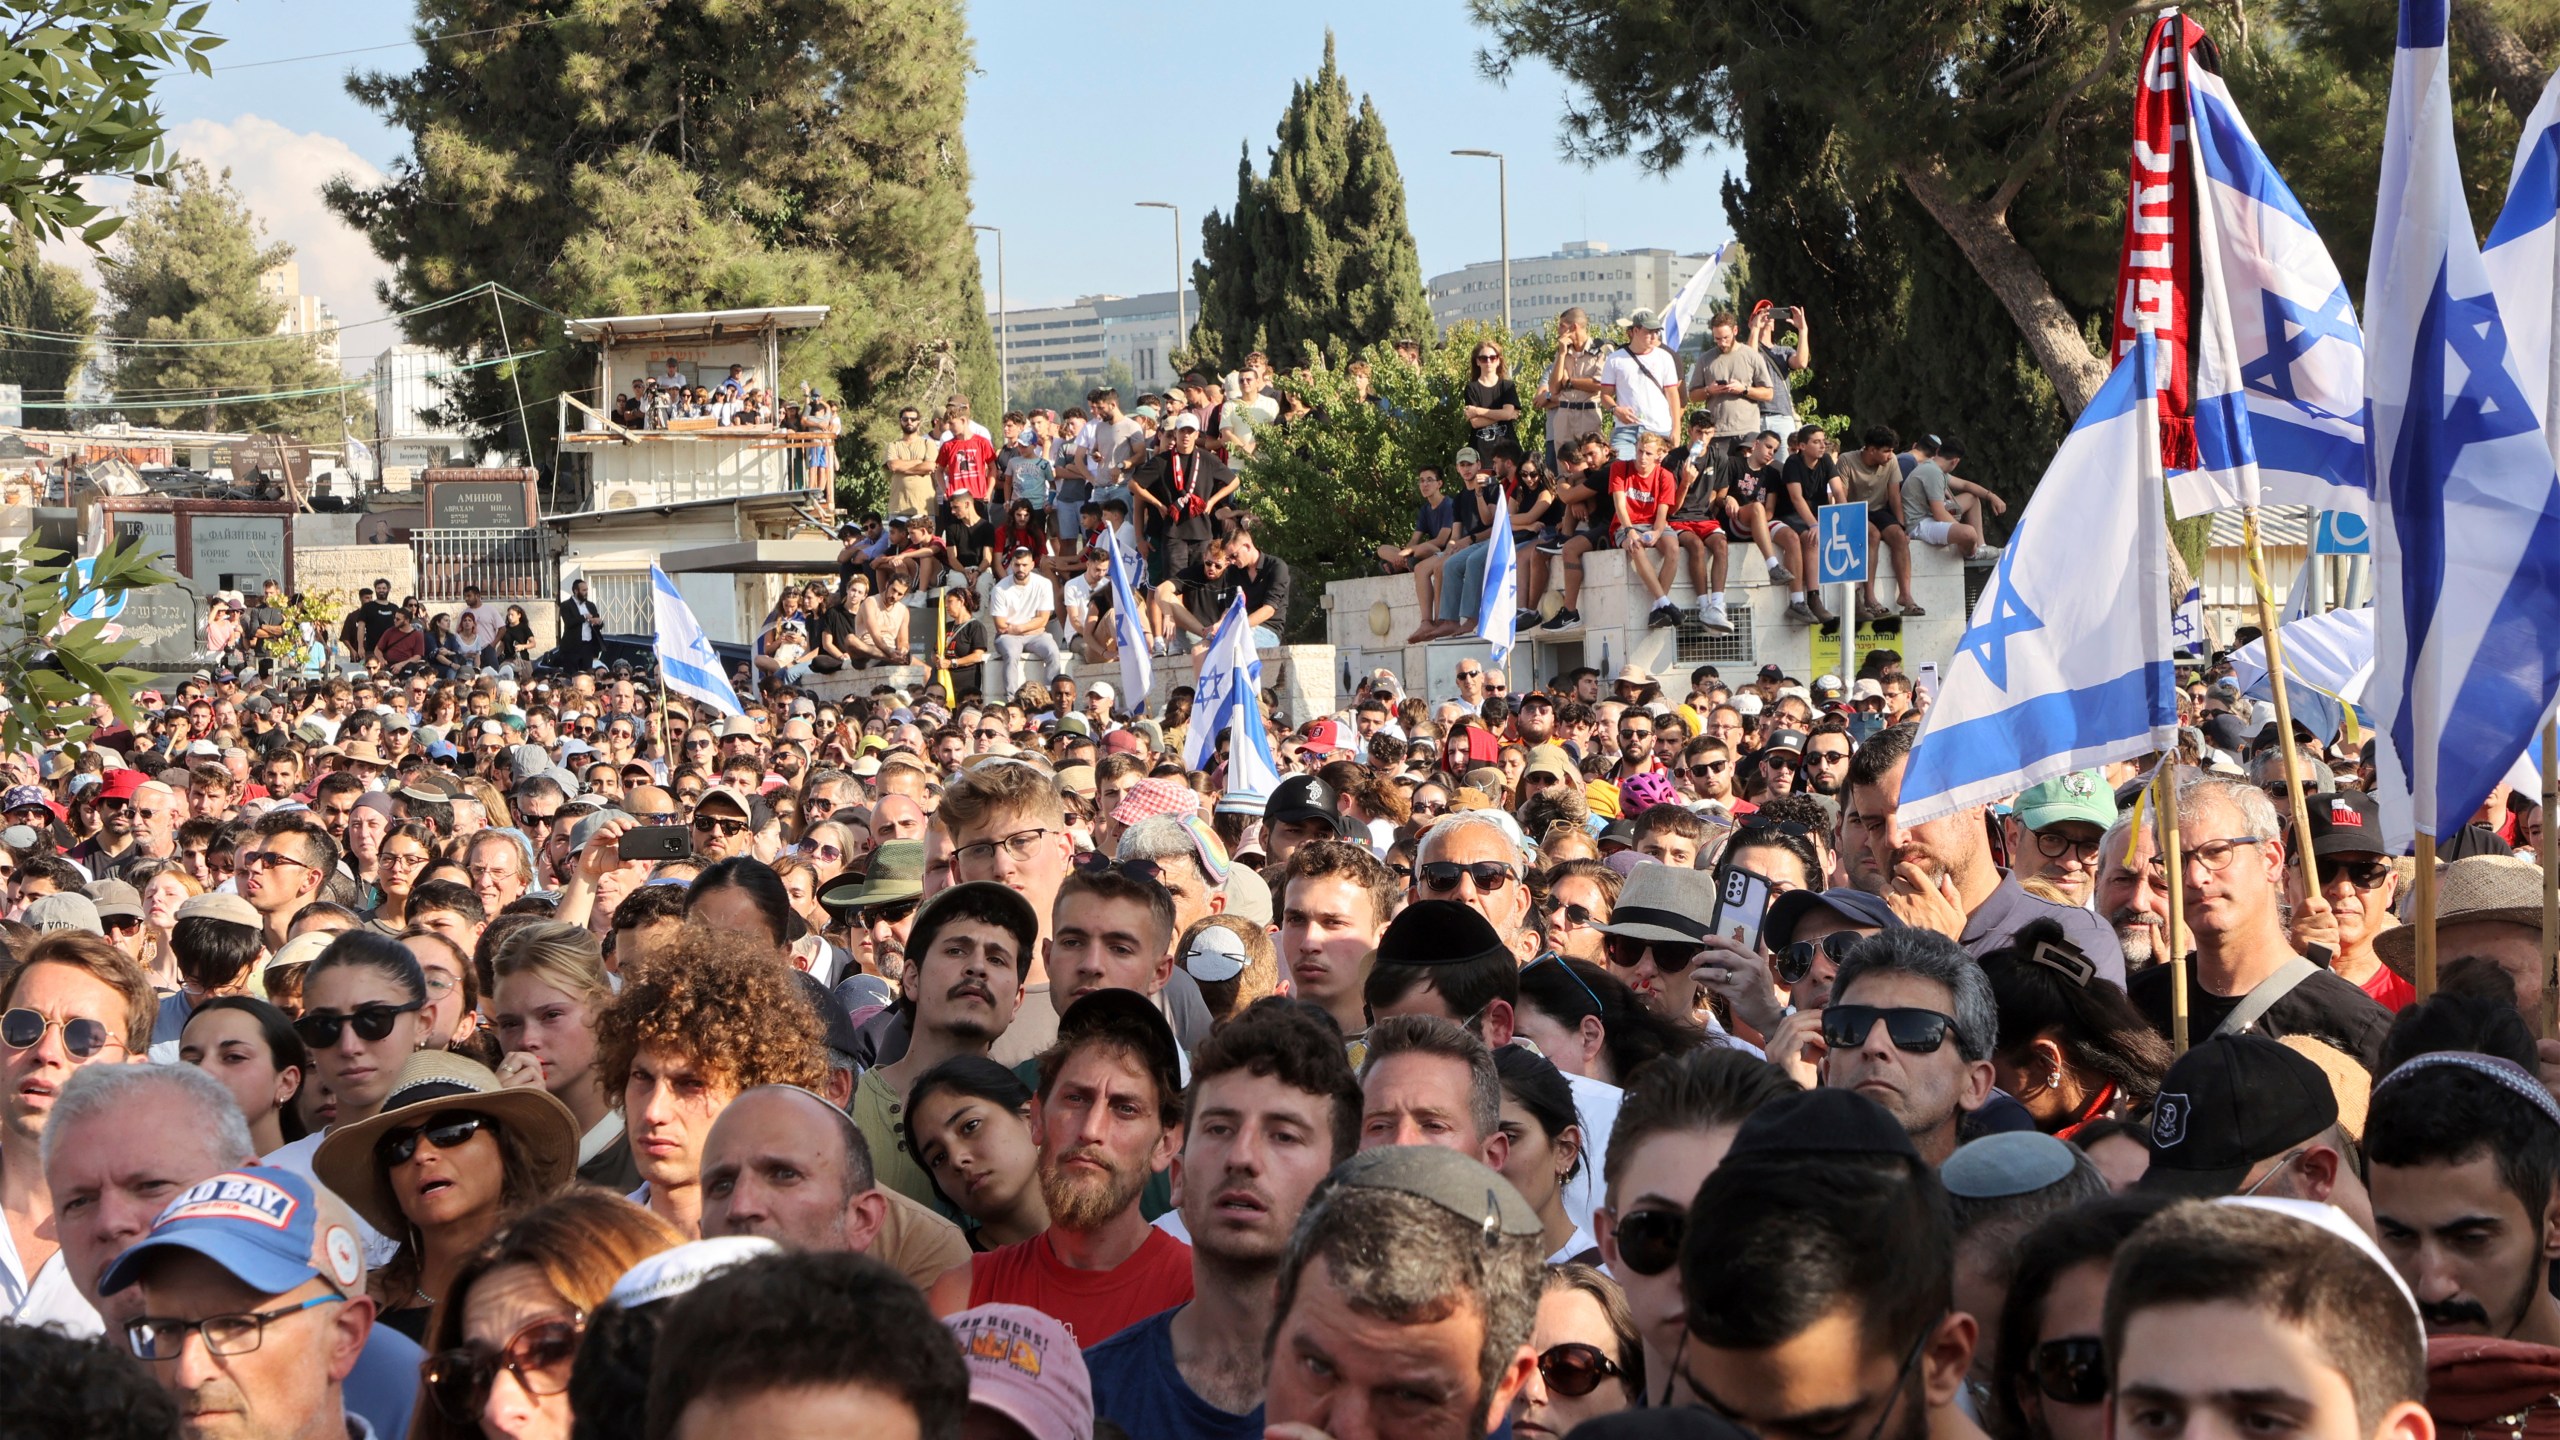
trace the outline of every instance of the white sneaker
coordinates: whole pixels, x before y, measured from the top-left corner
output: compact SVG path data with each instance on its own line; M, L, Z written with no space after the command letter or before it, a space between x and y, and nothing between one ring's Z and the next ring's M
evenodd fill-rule
M1725 596L1718 594L1710 598L1699 607L1699 619L1703 627L1711 631L1728 634L1733 633L1735 628L1728 617Z

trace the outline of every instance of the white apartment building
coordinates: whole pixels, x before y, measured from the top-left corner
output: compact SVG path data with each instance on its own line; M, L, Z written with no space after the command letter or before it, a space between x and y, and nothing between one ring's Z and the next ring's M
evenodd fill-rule
M275 333L310 338L316 358L332 372L341 369L342 361L339 321L332 308L318 296L301 293L298 263L289 259L261 273L259 280L260 295L285 306Z
M1167 358L1180 342L1173 291L1125 297L1106 294L1079 297L1074 304L1013 311L1006 315L990 309L987 320L1016 382L1043 375L1068 374L1101 378L1117 360L1141 386L1158 385L1175 377ZM1187 290L1182 297L1182 317L1195 324L1199 315L1197 296Z
M1616 251L1599 241L1571 241L1551 255L1511 259L1512 324L1524 332L1544 326L1569 307L1582 307L1601 328L1641 307L1662 311L1682 284L1712 259L1708 254L1681 254L1663 247ZM1497 258L1429 278L1426 286L1434 320L1443 329L1460 321L1501 322L1503 263Z

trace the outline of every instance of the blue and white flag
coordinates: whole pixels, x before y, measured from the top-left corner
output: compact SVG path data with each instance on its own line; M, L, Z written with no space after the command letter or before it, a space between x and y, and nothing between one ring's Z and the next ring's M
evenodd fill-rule
M1518 579L1514 538L1508 514L1497 514L1490 538L1480 594L1477 635L1490 645L1490 664L1507 672L1516 637L1518 602Z
M2193 407L2198 466L2167 478L2180 517L2260 504L2296 504L2369 514L2365 456L2364 344L2343 278L2312 223L2243 120L2221 76L2194 63L2191 51L2187 75L2195 176L2198 279L2193 319L2196 366Z
M2376 667L2369 705L2379 735L2377 792L2387 840L2396 848L2419 834L2457 834L2528 743L2560 690L2560 651L2546 642L2552 615L2560 612L2560 476L2509 351L2506 327L2474 236L2456 153L2446 44L2447 0L2403 0L2366 297L2377 586Z
M345 439L344 457L349 474L359 479L374 479L377 473L372 452L360 439L349 434Z
M1729 247L1720 247L1675 293L1666 310L1662 340L1663 347L1676 356L1685 339L1693 332L1695 314L1711 294L1722 287L1725 276L1725 256Z
M1996 801L2055 776L2171 748L2178 734L2167 547L2155 380L2158 346L2146 329L2082 413L2038 484L1972 614L1903 775L1896 819L1905 826Z
M2560 455L2560 320L2560 74L2554 74L2525 125L2512 173L2509 196L2481 254L2506 325L2511 354L2528 403L2535 405L2547 444Z
M656 631L655 651L665 689L742 718L745 710L707 636L670 577L653 563L651 570Z
M1102 542L1107 548L1113 605L1112 621L1118 650L1122 689L1129 715L1145 714L1152 692L1152 657L1151 642L1139 606L1136 577L1141 573L1139 560L1122 545L1120 536L1108 525L1102 530Z
M2191 584L2172 617L2172 637L2177 655L2203 656L2209 646L2200 584Z
M1208 770L1218 737L1231 733L1225 792L1269 796L1279 785L1278 767L1262 717L1259 695L1261 668L1243 595L1239 592L1216 627L1202 660L1195 684L1194 707L1186 735L1183 762L1188 771Z

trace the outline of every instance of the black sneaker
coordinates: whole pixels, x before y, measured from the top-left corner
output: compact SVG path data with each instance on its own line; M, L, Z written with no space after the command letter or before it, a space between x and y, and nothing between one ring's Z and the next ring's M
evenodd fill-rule
M1561 631L1578 627L1583 621L1577 609L1568 607L1561 609L1539 628L1546 631Z
M1521 609L1515 617L1515 631L1525 631L1536 628L1540 625L1542 617L1536 609Z
M1655 605L1649 613L1647 624L1649 628L1674 628L1680 623L1680 613L1676 606L1666 601Z

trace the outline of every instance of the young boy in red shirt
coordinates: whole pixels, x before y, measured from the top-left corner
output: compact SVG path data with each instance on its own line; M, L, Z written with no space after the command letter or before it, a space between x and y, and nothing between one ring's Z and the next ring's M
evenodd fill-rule
M1653 599L1647 623L1652 629L1677 626L1679 613L1668 595L1669 577L1676 573L1680 557L1679 536L1669 522L1679 491L1679 478L1662 463L1670 447L1666 437L1648 431L1640 437L1635 461L1612 461L1607 481L1620 547L1626 552L1629 565Z

